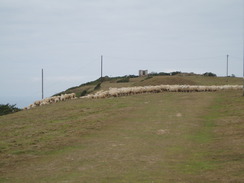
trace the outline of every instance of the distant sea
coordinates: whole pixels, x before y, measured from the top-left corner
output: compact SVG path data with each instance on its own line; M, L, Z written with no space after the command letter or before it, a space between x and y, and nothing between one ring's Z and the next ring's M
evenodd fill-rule
M8 104L12 105L16 104L16 107L21 108L21 109L28 106L34 102L35 100L39 100L37 99L36 99L32 96L28 97L28 96L23 97L23 96L16 97L15 95L14 97L12 96L10 97L6 97L2 98L1 96L0 100L0 104Z

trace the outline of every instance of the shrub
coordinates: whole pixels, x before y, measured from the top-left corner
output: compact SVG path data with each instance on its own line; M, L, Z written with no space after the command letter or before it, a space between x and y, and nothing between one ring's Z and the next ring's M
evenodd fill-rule
M101 87L101 83L98 83L94 89L95 90L99 90Z
M159 73L155 72L151 72L150 74L149 72L149 76L170 76L170 73L160 72Z
M8 104L0 104L0 116L5 115L16 112L20 111L22 109L20 109L16 107L15 108L16 104L12 105Z
M80 93L79 97L84 96L88 93L87 90L84 90Z
M169 76L171 74L169 73L161 72L157 75L162 76Z
M216 77L217 75L211 72L207 72L202 75L205 76Z
M133 75L129 75L126 77L131 78L137 78L139 76Z
M173 76L181 73L181 71L174 71L176 72L171 72L172 77Z

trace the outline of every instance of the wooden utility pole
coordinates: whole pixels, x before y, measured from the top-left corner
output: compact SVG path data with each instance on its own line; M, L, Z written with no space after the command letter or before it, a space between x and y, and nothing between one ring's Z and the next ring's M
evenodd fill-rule
M102 82L103 74L103 55L101 55L101 80Z
M242 47L243 51L243 98L244 96L244 6L243 7L243 11L242 9L243 14L242 17L243 15L242 19L243 27L242 26L243 31L242 29L243 33L242 31L243 38L242 36L243 41L242 39L243 43L243 49ZM244 5L244 3L242 4Z
M242 95L244 98L244 3L243 1L242 11L243 15L242 13L242 37L243 45L242 52L243 56L242 54L243 59L242 57L243 61L243 72L242 70L243 74L243 91Z
M227 53L227 72L226 76L228 77L228 61L229 55Z
M43 68L42 70L42 99L44 99L44 83L43 78L44 74L43 73Z

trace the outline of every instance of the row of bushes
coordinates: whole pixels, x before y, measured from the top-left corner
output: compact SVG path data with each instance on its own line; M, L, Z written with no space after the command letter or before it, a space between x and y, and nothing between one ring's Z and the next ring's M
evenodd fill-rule
M202 74L188 73L183 73L180 71L176 71L174 72L167 73L165 72L158 72L160 73L153 72L148 75L150 76L168 76L183 75L200 75ZM201 75L203 76L207 76L216 77L217 75L211 72L207 72Z
M163 72L158 72L160 73L154 72L151 73L148 75L153 76L172 76L182 73L180 71L177 71L169 73Z

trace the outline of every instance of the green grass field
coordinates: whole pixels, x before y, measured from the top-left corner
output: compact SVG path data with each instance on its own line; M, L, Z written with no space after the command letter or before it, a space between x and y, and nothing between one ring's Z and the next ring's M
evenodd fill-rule
M59 182L116 183L125 183L129 182L136 183L174 183L239 182L244 182L244 98L241 91L225 91L209 93L173 93L143 94L118 98L98 99L91 100L81 99L57 103L0 117L0 182L18 183L47 182Z

